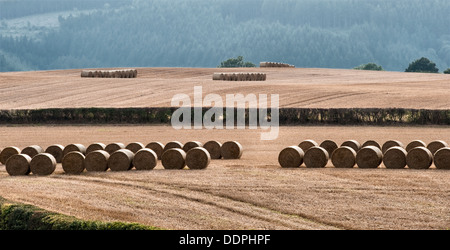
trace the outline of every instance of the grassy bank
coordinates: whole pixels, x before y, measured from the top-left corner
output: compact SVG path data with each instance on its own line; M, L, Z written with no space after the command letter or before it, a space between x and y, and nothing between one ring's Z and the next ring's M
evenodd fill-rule
M158 228L134 223L112 222L88 221L81 220L74 217L64 215L47 211L31 205L10 202L1 197L0 198L0 230L158 230Z

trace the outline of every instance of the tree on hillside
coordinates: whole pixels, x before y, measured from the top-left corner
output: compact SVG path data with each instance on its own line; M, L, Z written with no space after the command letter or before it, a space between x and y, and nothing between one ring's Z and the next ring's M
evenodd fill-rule
M366 63L368 64L363 64L354 68L354 69L359 70L368 70L379 71L383 71L384 69L380 66L374 63Z
M450 68L446 69L443 73L446 74L450 74Z
M220 66L217 67L222 68L226 68L243 67L256 67L256 65L251 62L244 62L244 58L241 56L236 57L238 58L231 58L225 61L222 61Z
M409 67L404 71L407 72L412 72L431 73L438 73L439 71L439 69L437 68L435 63L424 57L421 58L409 64Z

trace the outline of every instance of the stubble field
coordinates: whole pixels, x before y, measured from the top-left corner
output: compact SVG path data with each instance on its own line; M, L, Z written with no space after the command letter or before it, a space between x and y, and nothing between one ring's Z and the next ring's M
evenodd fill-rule
M240 160L213 160L206 170L165 170L159 161L155 169L150 171L107 172L99 173L85 172L81 175L66 175L59 164L55 173L47 177L26 176L22 177L9 177L4 166L0 166L0 196L11 200L35 205L48 210L92 220L137 222L169 229L448 229L450 224L449 191L450 171L440 170L433 167L427 170L391 170L381 166L377 169L335 169L330 162L325 169L307 169L304 165L298 169L282 169L277 162L278 153L286 146L294 145L305 139L313 139L320 142L328 138L340 143L349 139L355 139L361 142L372 139L381 143L390 139L396 139L406 143L415 139L421 139L427 142L450 137L450 129L446 127L316 127L281 127L279 138L273 141L259 141L261 130L174 130L169 126L45 126L23 127L1 127L2 146L15 145L22 147L33 144L45 147L55 143L67 144L76 142L88 145L95 142L143 142L158 141L165 143L175 139L184 142L192 140L203 142L213 139L218 141L237 140L243 145L244 153Z
M329 138L339 144L353 138L361 143L373 139L380 143L395 139L405 143L419 139L427 143L436 140L450 141L450 126L379 127L361 126L281 126L278 139L271 141L260 141L261 130L175 130L169 126L117 126L113 125L95 126L0 126L0 148L11 146L24 147L37 144L44 148L52 144L82 143L87 146L92 143L131 142L148 143L155 140L164 143L175 140L185 143L192 140L203 142L214 140L223 141L238 140L245 150L240 160L213 160L206 170L164 170L160 162L152 171L139 171L94 173L86 172L80 175L66 175L60 164L52 175L45 177L30 176L12 177L7 174L4 166L0 164L0 196L10 200L34 205L48 210L91 220L136 222L168 229L450 229L450 172L436 169L420 170L405 169L395 170L385 169L383 165L376 169L335 169L330 162L325 169L282 169L277 162L278 153L287 146L298 145L302 140L313 139L319 143ZM410 74L395 72L376 72L330 69L210 69L147 68L139 70L138 79L102 79L80 78L80 70L0 73L0 109L23 109L89 107L170 107L171 98L176 94L188 94L193 98L194 86L202 86L204 95L211 93L220 94L224 99L226 94L280 94L280 107L319 108L383 108L446 109L450 108L449 89L450 76L439 74ZM213 72L237 72L241 71L267 73L267 82L230 82L212 81Z

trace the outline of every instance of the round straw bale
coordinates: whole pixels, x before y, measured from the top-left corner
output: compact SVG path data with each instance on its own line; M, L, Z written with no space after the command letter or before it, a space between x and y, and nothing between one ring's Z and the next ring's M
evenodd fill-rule
M223 144L221 148L221 154L224 160L225 159L240 159L241 155L242 157L243 150L242 146L239 142L235 141L228 141Z
M110 70L110 77L113 78L117 78L116 75L116 71L114 70Z
M30 163L30 169L33 174L37 175L41 175L43 176L52 174L55 171L57 163L55 158L51 154L47 153L41 153L33 157Z
M195 141L190 141L185 144L184 143L183 149L186 153L187 152L191 149L197 147L203 147L203 144L201 142Z
M172 142L168 142L165 146L163 151L165 152L166 151L173 148L177 148L181 149L183 148L183 144L181 142L177 141L170 141Z
M221 73L213 73L213 80L222 80L223 74Z
M436 140L431 142L427 145L427 147L433 155L435 153L440 149L443 148L448 147L448 144L444 141L440 140Z
M62 163L62 167L65 173L70 174L77 175L82 173L85 169L85 155L78 151L73 151L68 153L63 157Z
M436 168L450 170L450 149L449 147L445 147L438 150L436 152L434 156L434 163L436 167Z
M407 152L404 148L396 146L389 148L384 154L383 159L383 163L387 169L402 169L406 167L406 160Z
M172 148L170 149L169 149L163 153L161 161L164 168L167 169L182 169L185 167L186 161L186 152L179 148Z
M260 62L260 67L267 67L267 64L269 63L265 62Z
M206 169L210 163L211 159L209 152L205 149L201 147L197 147L190 149L186 154L186 165L187 165L189 169Z
M330 140L327 140L323 141L320 145L320 147L325 148L323 149L327 150L329 156L331 156L334 150L338 148L338 146L334 141Z
M12 146L10 146L3 149L0 154L0 159L1 163L5 165L7 160L13 155L20 154L21 152L21 151L18 147Z
M129 143L126 147L126 149L128 149L134 153L135 153L141 149L145 148L144 144L143 144L139 142L131 142L133 143Z
M412 149L416 147L427 147L426 143L420 140L413 140L415 141L411 141L406 147L406 151L408 152Z
M120 149L111 154L108 160L108 167L109 169L110 167L111 171L126 171L130 170L133 166L133 162L134 154L133 152L127 149Z
M416 147L409 151L407 155L406 161L407 165L410 169L428 169L432 164L433 160L433 156L431 152L427 148L423 147Z
M81 72L81 77L89 77L89 72L91 71L83 70Z
M21 154L26 154L30 156L32 158L36 155L40 153L43 153L44 151L42 147L38 145L32 145L27 147L23 149L22 148Z
M353 148L346 146L341 146L333 152L332 157L331 155L331 160L333 164L336 168L352 168L355 166L356 162L356 152Z
M219 159L222 157L221 153L221 149L222 145L221 143L217 141L212 140L207 142L202 146L209 152L211 159Z
M105 70L104 72L103 70L103 77L106 78L110 78L111 76L111 72L109 70Z
M70 144L66 146L63 151L63 155L65 155L69 153L70 152L76 151L80 152L84 154L86 154L86 147L82 144Z
M345 146L352 148L355 152L357 152L361 149L361 145L358 141L354 140L348 140L344 142L340 145L342 146L340 147Z
M298 146L305 152L310 148L315 146L319 146L319 144L313 140L305 140L301 142Z
M283 168L297 168L301 166L303 164L304 160L304 152L300 147L296 146L292 146L284 148L279 154L278 159L279 165Z
M91 152L98 150L105 150L106 146L105 144L101 143L93 143L89 145L86 150L86 155L90 153Z
M110 154L114 153L116 151L121 149L125 149L125 145L122 143L112 143L108 144L105 148L105 151L109 153Z
M87 154L84 161L85 167L88 172L102 172L107 171L108 167L108 161L110 157L110 155L107 151L103 150L96 150Z
M356 164L357 164L359 168L367 169L368 168L378 168L381 163L382 163L383 157L382 150L375 146L367 146L362 148L357 152L356 159Z
M307 168L324 168L327 164L329 159L329 155L327 150L326 149L319 147L315 146L310 148L305 152L304 157L304 162Z
M381 147L379 143L373 140L369 140L367 141L361 146L362 148L368 146L374 146L380 149L381 149Z
M138 73L137 69L134 69L133 72L133 78L137 78L138 74Z
M6 165L6 170L9 175L14 176L28 175L31 171L30 167L30 163L32 159L29 155L25 154L15 154L8 158L5 165Z
M220 75L219 80L224 81L226 80L227 76L228 75L224 73L220 73Z
M61 163L64 155L63 153L64 149L64 146L59 144L53 144L55 145L50 145L50 146L46 148L45 153L47 153L52 154L55 158L57 162L57 163Z
M151 142L145 146L148 148L152 150L156 153L158 161L159 160L160 160L164 149L164 145L162 143L158 142Z
M155 168L157 164L158 158L156 153L151 149L147 148L143 148L136 152L136 153L133 159L133 163L134 167L138 170L151 170Z
M382 152L384 153L390 148L396 146L404 148L404 147L403 143L397 140L388 140L390 141L386 141L383 145L382 148Z

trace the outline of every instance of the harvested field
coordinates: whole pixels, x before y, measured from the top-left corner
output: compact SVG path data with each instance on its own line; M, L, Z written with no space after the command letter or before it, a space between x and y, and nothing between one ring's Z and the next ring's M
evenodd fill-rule
M13 145L21 150L30 145L38 145L45 148L55 144L66 145L77 143L88 146L95 142L115 146L112 150L123 148L133 142L141 142L144 146L151 142L161 142L161 146L177 140L183 145L194 140L204 144L212 139L223 144L228 141L238 141L244 150L240 159L211 159L206 169L200 170L166 170L159 160L152 170L140 170L95 172L85 171L78 175L66 175L60 162L53 173L47 176L9 176L4 165L0 165L0 197L88 220L136 222L168 229L450 229L450 171L438 169L433 165L428 169L386 169L383 163L376 169L336 169L329 160L325 168L311 169L302 164L300 168L285 169L278 164L278 156L281 150L309 139L320 144L329 139L339 145L346 141L355 140L360 144L373 140L381 145L389 140L397 140L406 145L415 140L420 140L427 144L439 140L450 142L450 126L375 127L369 126L282 126L277 141L260 141L261 130L177 130L165 125L138 126L114 125L80 125L53 126L41 124L37 126L0 126L0 150ZM194 86L202 86L203 95L218 94L225 100L226 94L279 94L281 108L307 108L311 109L342 108L392 108L448 110L450 106L448 95L450 75L330 69L274 68L245 68L237 72L267 74L265 82L244 81L234 82L214 81L211 77L217 69L187 68L141 68L137 78L81 78L79 69L72 70L0 73L0 110L97 107L104 108L153 107L170 107L172 97L177 94L186 94L194 99ZM233 73L237 70L222 68L220 72Z
M0 73L0 109L27 109L93 107L171 107L171 97L177 94L188 94L193 101L194 86L203 86L203 97L212 93L220 95L225 100L226 94L280 94L280 107L303 108L395 108L430 109L448 109L450 105L448 90L450 75L442 74L431 74L333 69L277 68L239 68L240 72L267 74L267 80L263 82L246 81L242 82L213 81L211 77L218 69L210 68L138 68L139 74L137 78L116 79L112 78L80 78L80 69L72 70ZM229 73L235 72L237 68L223 69L222 72Z
M1 126L0 131L0 148L13 145L22 149L29 145L39 145L44 148L54 144L68 145L75 142L87 145L96 142L107 144L114 142L129 143L139 141L145 144L152 141L168 142L177 140L183 143L190 141L206 142L213 139L223 143L232 140L239 141L243 148L242 158L235 160L213 159L206 170L165 170L159 160L156 167L149 171L137 171L133 169L126 172L85 172L80 175L66 175L59 163L51 176L9 176L4 165L0 165L0 196L10 200L32 204L45 209L91 220L137 222L169 229L450 229L450 182L450 171L437 169L434 165L428 170L400 169L385 169L383 165L377 169L335 169L330 162L323 169L307 169L304 164L297 169L282 169L278 163L278 154L284 148L312 138L319 143L328 139L340 144L350 139L363 143L369 140L374 140L381 144L388 140L399 140L405 145L414 140L421 140L427 143L436 140L450 141L450 127L357 127L313 126L281 127L278 140L261 143L259 130L175 130L168 126Z

